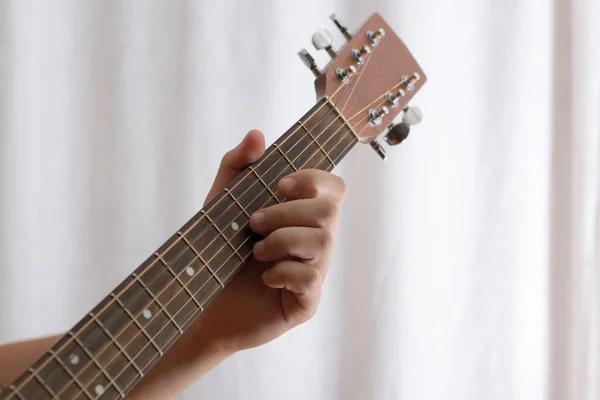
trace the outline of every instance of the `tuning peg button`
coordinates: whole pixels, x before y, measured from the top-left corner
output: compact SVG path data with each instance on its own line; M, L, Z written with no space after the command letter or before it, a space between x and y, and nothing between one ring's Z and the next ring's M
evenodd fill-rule
M409 136L412 126L416 125L421 122L423 116L421 110L417 107L405 107L402 122L391 126L384 138L384 139L389 145L393 146L397 145L401 143Z
M337 55L335 51L332 47L333 41L333 37L331 33L324 29L316 32L312 37L312 43L314 47L318 50L325 49L332 58L335 58Z
M410 131L410 127L406 122L402 122L395 125L393 125L384 138L387 143L392 146L397 145L404 141L409 135Z
M413 126L418 124L422 121L423 115L421 110L417 107L406 107L404 110L402 121L406 123L410 126Z

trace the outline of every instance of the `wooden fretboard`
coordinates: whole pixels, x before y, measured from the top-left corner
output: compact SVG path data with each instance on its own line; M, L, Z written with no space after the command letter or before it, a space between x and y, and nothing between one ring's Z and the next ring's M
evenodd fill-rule
M325 98L320 101L270 147L262 158L244 170L217 196L183 226L21 376L0 395L0 399L117 399L127 394L141 378L194 321L216 296L235 276L252 255L253 246L259 238L248 228L249 217L258 210L287 200L276 191L280 179L296 170L309 169L332 170L357 142L357 136L330 101Z

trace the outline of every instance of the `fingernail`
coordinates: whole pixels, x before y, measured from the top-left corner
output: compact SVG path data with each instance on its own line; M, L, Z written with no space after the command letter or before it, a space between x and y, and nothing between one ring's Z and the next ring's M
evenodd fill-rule
M285 178L280 181L280 188L285 191L290 192L295 188L296 184L296 183L295 179L289 178Z
M254 213L251 217L251 223L255 226L261 226L263 223L265 218L264 213L259 211L259 212Z
M261 254L264 249L264 241L258 241L254 246L254 253L257 254Z

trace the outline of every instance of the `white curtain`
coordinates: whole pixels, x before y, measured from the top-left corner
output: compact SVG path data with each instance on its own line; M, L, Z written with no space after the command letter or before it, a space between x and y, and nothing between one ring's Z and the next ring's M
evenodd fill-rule
M251 128L263 129L270 144L315 103L311 73L302 66L295 52L310 45L310 34L321 27L335 31L327 16L336 11L354 30L374 11L380 12L407 44L431 80L414 100L424 111L424 123L383 164L367 145L355 148L335 172L347 179L350 194L343 208L337 254L318 315L307 324L263 347L236 355L202 378L180 399L343 400L441 399L600 400L600 279L598 254L600 153L600 2L596 0L374 0L70 1L0 0L0 342L66 331L199 208L222 156ZM327 55L317 55L322 66Z

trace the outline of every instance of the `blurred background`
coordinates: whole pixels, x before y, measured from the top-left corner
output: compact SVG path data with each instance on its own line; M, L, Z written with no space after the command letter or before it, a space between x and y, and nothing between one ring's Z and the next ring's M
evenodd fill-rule
M439 399L600 400L599 154L600 150L600 2L596 0L382 0L60 1L0 0L0 342L65 332L85 314L200 208L223 154L238 143L249 128L263 129L269 145L315 103L312 75L295 55L319 28L329 28L340 47L344 40L328 18L334 11L355 31L374 12L380 12L411 50L430 80L412 102L424 112L424 120L401 146L392 149L386 164L367 146L357 146L335 171L347 181L350 193L344 206L335 260L320 310L314 320L263 347L234 356L199 381L179 399L346 400ZM328 56L311 51L323 67Z

